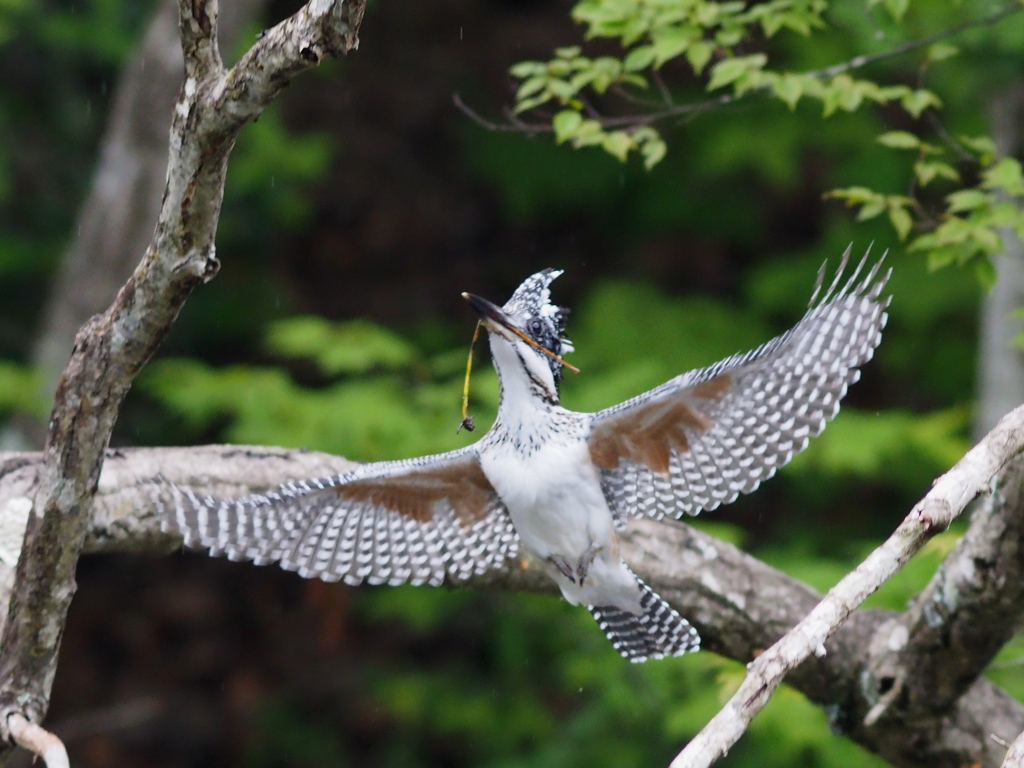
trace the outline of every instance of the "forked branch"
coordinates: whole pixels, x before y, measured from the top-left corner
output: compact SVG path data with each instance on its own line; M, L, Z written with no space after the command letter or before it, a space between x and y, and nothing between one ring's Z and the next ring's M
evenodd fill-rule
M990 490L992 481L1005 466L1024 451L1024 405L1005 416L990 433L948 472L938 479L929 493L919 502L891 536L852 572L842 579L812 611L780 640L751 663L746 678L732 698L696 737L674 759L670 768L702 768L712 765L735 744L781 683L786 675L813 655L824 655L826 641L862 602L890 578L936 533L945 530L961 513L970 501Z
M30 497L32 505L0 647L0 740L12 743L12 723L40 723L47 709L66 614L75 589L74 572L91 520L91 505L118 410L132 382L165 337L187 297L199 283L213 278L219 267L213 244L221 207L228 156L238 134L298 74L355 47L366 0L312 0L293 16L266 33L235 67L225 72L217 46L217 0L178 0L179 20L186 77L173 113L167 183L160 215L152 240L137 268L106 311L92 318L79 331L72 356L61 379L50 418L42 465Z

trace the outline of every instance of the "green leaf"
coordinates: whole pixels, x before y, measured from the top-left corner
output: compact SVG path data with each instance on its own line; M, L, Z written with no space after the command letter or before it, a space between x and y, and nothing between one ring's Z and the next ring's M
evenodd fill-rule
M551 80L548 84L548 92L564 103L573 97L578 93L580 87L563 80Z
M655 50L653 46L649 45L643 45L632 49L626 57L623 64L624 70L631 72L639 71L648 68L654 60L655 56Z
M642 145L641 152L643 158L645 169L649 171L663 159L667 152L667 144L659 137L647 141Z
M985 211L977 214L981 222L988 226L999 228L1019 226L1024 220L1024 212L1015 202L1003 201L993 205Z
M935 161L918 161L914 167L915 174L922 186L925 186L938 177L949 181L956 182L960 181L960 176L954 167L946 163Z
M730 58L717 63L713 68L707 90L714 90L734 82L744 76L761 69L767 61L767 57L763 54L757 54L749 56Z
M548 78L543 76L532 76L522 82L517 90L515 98L517 102L535 94L545 87Z
M978 189L966 189L952 193L946 197L949 212L953 213L972 210L991 203L992 199L990 194Z
M988 136L983 135L974 137L960 135L958 139L963 145L975 153L979 155L981 162L985 164L992 162L997 153L997 148L994 141Z
M896 21L901 21L909 6L909 0L884 0L884 4L892 17Z
M942 61L955 56L959 53L959 49L955 46L949 43L940 41L933 44L927 49L927 58L932 62Z
M876 217L886 210L886 206L884 200L879 200L866 203L862 206L856 217L856 221L865 221Z
M983 287L987 290L991 290L997 281L998 275L995 266L990 258L982 257L975 260L974 264L976 276Z
M993 255L999 253L1002 249L1002 241L997 232L988 226L972 226L970 230L971 239L986 253Z
M912 231L913 223L911 215L904 207L898 205L894 205L889 208L889 218L901 241L906 239L907 235Z
M514 112L516 115L534 108L550 100L551 96L549 93L545 92L536 96L528 98L518 102L515 107Z
M943 102L933 93L925 89L917 89L902 97L900 101L905 110L915 118L919 118L923 111L929 107L941 107Z
M703 40L699 40L690 44L686 51L686 57L695 73L699 75L704 69L713 54L714 48L712 43Z
M1020 162L1013 158L1003 158L983 172L983 181L982 186L988 189L1000 189L1013 196L1024 195L1024 178Z
M608 152L624 163L627 159L629 152L635 145L631 136L623 131L615 131L605 135L602 142L602 147Z
M682 54L694 40L694 31L677 28L668 28L657 32L653 37L652 44L655 54L655 67L659 67L668 61Z
M918 149L921 143L919 138L914 134L904 131L891 131L880 135L877 139L878 143L890 148L903 149Z
M565 59L571 59L577 57L580 53L582 49L578 46L573 46L569 47L555 48L555 54L558 58Z
M838 199L842 200L848 204L862 204L867 202L871 202L883 199L880 194L866 187L857 186L832 190L825 194L825 199Z
M799 100L804 93L803 84L803 80L800 76L790 73L786 73L775 80L772 84L772 91L793 110L795 109Z
M852 112L859 108L863 101L865 93L863 89L855 86L840 90L839 105L844 111Z
M509 71L512 76L518 79L524 79L535 75L544 73L546 70L546 64L535 61L523 61L512 66Z
M582 121L575 131L572 141L573 146L576 148L601 144L606 135L600 122L592 119L587 119Z
M579 127L582 122L582 116L578 111L572 110L564 110L557 113L552 120L552 124L557 143L562 143L569 139Z

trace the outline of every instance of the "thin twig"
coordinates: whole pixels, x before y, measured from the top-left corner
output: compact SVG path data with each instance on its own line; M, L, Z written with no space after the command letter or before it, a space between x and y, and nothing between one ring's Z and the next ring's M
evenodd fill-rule
M663 79L659 70L654 68L651 75L651 78L661 93L664 104L670 107L675 106L675 103L670 91Z
M767 703L786 675L812 655L824 655L826 641L862 602L890 578L936 533L946 529L970 501L989 489L992 478L1012 459L1024 451L1024 405L1005 416L989 434L948 472L936 481L931 491L919 502L891 536L852 572L842 579L808 615L779 641L749 665L747 677L730 700L708 724L679 754L671 764L671 768L707 768L727 753L743 734L753 719Z
M518 119L514 120L506 115L507 123L497 123L483 117L464 102L458 93L453 93L452 100L454 105L475 123L490 131L511 132L552 132L551 124L528 124Z

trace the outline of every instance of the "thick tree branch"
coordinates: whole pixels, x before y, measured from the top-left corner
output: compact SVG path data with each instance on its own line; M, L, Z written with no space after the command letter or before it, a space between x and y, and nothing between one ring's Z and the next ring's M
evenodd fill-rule
M672 768L694 768L712 765L737 742L756 715L761 711L787 674L813 655L826 655L825 642L866 598L872 594L909 560L935 533L946 529L972 500L987 490L998 473L1024 450L1024 405L1003 418L993 431L948 472L937 480L933 488L914 508L889 539L853 571L841 580L815 608L778 642L751 664L746 678L729 702L673 761ZM874 711L868 713L866 725L872 726Z
M863 722L878 698L860 684L870 658L869 649L900 616L880 611L856 611L826 643L827 655L807 659L788 676L788 682L831 713L834 726L870 750L905 768L937 768L975 764L995 768L1003 758L1006 744L1024 728L1024 707L987 681L977 679L938 721L914 722L884 718L868 726ZM684 524L636 521L625 536L623 554L636 572L697 626L707 649L747 663L810 613L822 598L817 592L729 545ZM352 467L347 460L319 453L239 446L207 446L183 449L140 449L111 452L105 462L93 508L95 517L85 548L94 552L133 551L167 552L180 545L180 541L161 532L154 502L160 476L200 493L228 496L259 491L290 479L329 475ZM536 568L522 568L517 560L466 584L478 588L554 593L553 583ZM30 488L42 462L39 454L0 454L0 509Z
M135 376L163 340L188 295L199 282L212 278L219 268L213 244L222 201L227 159L239 131L295 76L329 55L340 55L355 47L363 0L339 1L313 0L292 18L272 29L232 71L224 73L216 43L216 0L180 0L179 17L187 76L173 113L167 183L155 234L140 264L107 311L89 320L78 334L72 356L58 386L41 466L0 648L0 736L9 741L8 718L16 713L37 724L46 712L66 613L74 590L74 569L89 527L91 502L99 479L105 451L121 402Z
M1024 463L1018 457L1001 472L991 494L975 513L972 525L923 592L917 596L906 612L884 630L884 642L877 642L863 685L878 692L879 703L869 716L926 722L941 716L986 667L1017 631L1024 616L1024 495Z
M184 72L176 5L162 2L158 7L140 46L124 70L116 87L89 194L82 204L73 231L76 236L64 256L48 296L40 330L32 355L33 367L41 373L41 396L50 401L71 351L77 331L92 315L105 309L137 265L150 242L161 207L161 199L166 184L169 117L181 87ZM267 0L233 0L220 16L220 36L228 50L235 46L243 29L251 27ZM27 449L43 446L43 426L25 417L18 420L19 436Z

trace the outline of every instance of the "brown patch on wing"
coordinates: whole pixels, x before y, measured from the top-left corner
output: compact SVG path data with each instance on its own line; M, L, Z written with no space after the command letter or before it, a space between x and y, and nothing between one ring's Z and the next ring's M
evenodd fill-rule
M689 392L694 396L703 399L709 399L716 400L729 391L732 385L731 377L727 374L721 374L694 386Z
M589 440L591 459L597 467L609 470L615 469L623 459L646 466L654 472L665 476L669 470L672 449L680 453L690 450L687 432L705 433L714 423L694 404L692 400L717 400L729 391L732 383L728 374L722 374L666 399L633 408L595 426Z
M429 522L434 516L438 502L445 499L449 502L457 518L465 528L486 516L488 506L495 492L476 460L467 460L457 464L411 471L403 475L354 481L333 489L340 497L354 501L371 503L422 523Z

